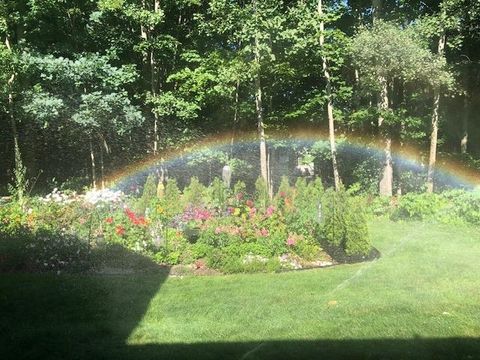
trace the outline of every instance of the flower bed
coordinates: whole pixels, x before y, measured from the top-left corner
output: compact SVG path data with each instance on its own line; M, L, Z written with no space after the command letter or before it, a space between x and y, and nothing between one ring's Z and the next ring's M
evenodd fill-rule
M25 230L31 234L30 248L35 248L39 258L34 260L34 264L47 264L40 270L54 270L60 267L66 268L76 241L86 258L90 250L118 246L143 255L161 264L174 265L181 264L193 269L213 269L225 273L286 270L332 265L335 260L330 257L338 250L347 257L360 258L371 252L366 223L361 206L344 192L324 191L320 179L309 183L300 178L293 187L284 178L276 195L270 198L263 180L257 181L255 192L249 194L241 181L231 189L227 189L220 180L216 180L207 188L193 178L189 187L180 192L174 180L169 180L164 188L158 186L154 178L150 176L144 188L141 198L126 197L117 193L112 197L103 197L93 193L86 197L67 197L57 193L54 201L48 201L31 199L26 208L21 209L13 203L0 209L2 223L0 231L5 237ZM62 235L70 251L62 251ZM44 241L49 231L55 242ZM46 249L38 249L39 244L49 243Z

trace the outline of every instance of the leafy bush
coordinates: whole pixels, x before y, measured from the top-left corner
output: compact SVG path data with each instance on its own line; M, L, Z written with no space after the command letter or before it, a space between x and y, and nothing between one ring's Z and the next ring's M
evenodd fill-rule
M256 180L255 185L255 201L257 202L260 209L265 210L267 207L270 201L268 186L265 180L261 177L260 177Z
M285 209L285 214L289 231L308 236L316 233L318 226L319 207L321 202L323 191L323 186L320 179L314 181L307 184L305 179L299 177L291 194L293 198L291 201L288 197L284 197Z
M156 197L157 193L157 184L156 175L150 174L147 178L143 190L142 195L138 201L136 205L136 209L138 213L144 215L148 206L152 200Z
M200 182L197 177L192 177L188 186L184 189L183 194L184 199L182 200L186 203L195 206L202 206L206 205L205 203L206 191L206 187L202 184Z
M452 190L437 194L419 193L409 193L400 197L397 205L393 208L391 216L392 220L410 220L433 221L443 223L459 223L480 224L480 192L476 191Z
M447 203L440 195L423 193L421 194L409 193L399 198L398 206L392 215L392 219L406 219L421 220L434 219L437 214L441 211L441 209L448 205Z
M366 255L370 252L371 247L366 219L364 211L358 200L349 197L347 193L343 190L336 192L332 190L327 190L322 200L321 216L322 228L322 234L324 239L328 245L340 248L344 250L347 256L362 255Z

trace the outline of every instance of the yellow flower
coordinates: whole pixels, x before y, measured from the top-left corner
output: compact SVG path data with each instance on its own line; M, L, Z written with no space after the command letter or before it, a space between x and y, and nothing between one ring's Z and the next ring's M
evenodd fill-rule
M157 213L161 214L164 213L164 209L160 206L157 206Z

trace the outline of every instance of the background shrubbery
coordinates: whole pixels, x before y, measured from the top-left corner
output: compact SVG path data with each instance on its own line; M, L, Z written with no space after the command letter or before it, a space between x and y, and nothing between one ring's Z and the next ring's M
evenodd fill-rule
M409 193L393 200L387 199L377 198L367 203L370 214L388 216L393 220L409 220L428 221L449 224L467 224L480 225L480 191L451 190L440 193Z

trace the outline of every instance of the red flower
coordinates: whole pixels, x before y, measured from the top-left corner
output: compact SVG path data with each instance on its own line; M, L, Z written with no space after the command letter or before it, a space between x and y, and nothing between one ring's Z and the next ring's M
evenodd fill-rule
M141 217L136 217L132 220L133 224L141 226L146 226L146 224L147 224L145 219L142 215Z
M105 220L106 223L111 224L113 223L113 218L111 217L107 217Z
M121 225L117 225L115 229L116 234L120 236L123 236L125 233L125 228Z
M251 208L254 206L254 202L251 200L247 200L246 203L247 206Z
M285 198L286 197L286 193L287 192L281 191L279 195L280 195L281 198Z
M133 222L136 218L136 216L134 212L127 208L125 208L125 212L128 218Z
M125 212L126 214L129 219L134 225L145 226L147 225L146 219L143 216L137 217L137 215L132 211L127 208L126 207Z

